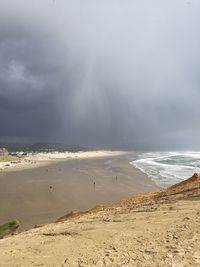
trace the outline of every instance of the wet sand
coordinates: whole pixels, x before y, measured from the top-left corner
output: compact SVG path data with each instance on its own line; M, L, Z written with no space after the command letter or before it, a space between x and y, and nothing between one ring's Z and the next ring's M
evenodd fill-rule
M64 215L72 211L86 210L98 204L108 204L113 202L133 195L158 189L155 183L129 163L134 156L134 153L121 156L111 156L106 158L82 159L78 159L68 160L37 168L20 171L10 172L1 174L0 179L0 224L17 218L21 224L21 230L32 228L35 224L43 224L51 222Z

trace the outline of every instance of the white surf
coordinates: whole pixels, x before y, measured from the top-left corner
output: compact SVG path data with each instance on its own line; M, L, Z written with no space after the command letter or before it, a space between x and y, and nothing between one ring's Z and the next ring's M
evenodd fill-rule
M131 162L135 167L139 169L146 174L158 185L162 187L171 185L181 181L190 177L196 172L200 172L200 152L188 151L182 152L161 152L143 153L139 155L137 159Z

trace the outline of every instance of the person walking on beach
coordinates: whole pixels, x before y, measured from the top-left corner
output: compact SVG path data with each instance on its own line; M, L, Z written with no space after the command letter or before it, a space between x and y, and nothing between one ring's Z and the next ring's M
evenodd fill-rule
M95 191L95 187L96 183L94 182L93 181L94 189Z

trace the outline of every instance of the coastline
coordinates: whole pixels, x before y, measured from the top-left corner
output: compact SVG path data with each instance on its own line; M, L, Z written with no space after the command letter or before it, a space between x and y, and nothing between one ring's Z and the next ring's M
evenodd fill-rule
M111 153L102 156L102 153L97 153L98 157L89 157L89 155L83 157L57 160L50 161L50 164L36 168L5 172L0 177L0 198L1 204L0 209L1 219L1 223L15 219L19 220L21 224L20 230L30 229L35 225L48 223L54 221L60 217L72 211L84 211L100 204L110 204L116 201L141 193L157 190L158 188L155 183L144 174L130 164L130 157L135 153L128 153L116 154Z

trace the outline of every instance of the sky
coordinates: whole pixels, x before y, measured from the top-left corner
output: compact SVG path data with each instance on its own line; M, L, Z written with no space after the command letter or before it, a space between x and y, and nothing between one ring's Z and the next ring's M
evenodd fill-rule
M100 0L0 0L0 141L17 142L56 142L68 144L76 144L94 147L103 147L150 150L200 149L200 110L199 106L200 96L200 0Z

